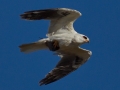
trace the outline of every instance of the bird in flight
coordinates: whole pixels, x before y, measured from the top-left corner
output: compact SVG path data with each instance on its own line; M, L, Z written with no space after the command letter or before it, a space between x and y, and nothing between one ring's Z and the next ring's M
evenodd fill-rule
M41 85L46 85L48 84L56 81L67 75L73 71L74 71L77 69L89 59L92 54L92 52L91 51L78 47L81 45L89 42L89 38L86 36L82 34L78 33L74 30L73 24L76 19L82 15L79 11L71 9L65 8L56 8L54 9L50 9L36 10L24 12L24 13L20 15L22 19L31 20L42 20L40 19L50 20L50 24L48 32L46 35L46 38L41 39L36 42L25 44L23 44L19 46L21 51L26 53L33 52L33 51L45 49L53 51L54 53L58 55L61 59L53 70L52 70L46 75L44 79L43 79L38 83Z

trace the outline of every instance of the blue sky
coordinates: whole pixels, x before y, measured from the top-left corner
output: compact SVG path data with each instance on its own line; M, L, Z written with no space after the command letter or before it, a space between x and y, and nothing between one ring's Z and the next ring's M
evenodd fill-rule
M70 0L42 0L1 0L0 7L0 45L0 90L59 90L115 90L120 90L120 62L119 58L120 54L120 36L119 38L120 30L120 0ZM91 57L88 62L81 66L79 69L58 81L50 84L49 85L39 86L38 83L51 69L53 69L59 60L60 57L54 56L52 52L43 50L28 54L20 53L18 46L24 43L28 43L33 42L45 37L45 35L47 32L49 22L44 20L40 21L29 21L21 20L19 15L26 11L39 9L52 8L56 8L61 7L76 9L80 11L83 15L73 24L77 32L87 35L90 39L90 43L81 47L92 51L93 55Z

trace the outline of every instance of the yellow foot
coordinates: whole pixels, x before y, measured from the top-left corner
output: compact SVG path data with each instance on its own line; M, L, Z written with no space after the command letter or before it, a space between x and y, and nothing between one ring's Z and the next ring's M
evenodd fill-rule
M59 42L56 40L52 40L54 41L47 41L45 42L46 46L50 49L48 50L54 51L58 50L60 47L59 46Z
M56 40L54 40L53 43L54 48L58 47L59 46L59 42Z

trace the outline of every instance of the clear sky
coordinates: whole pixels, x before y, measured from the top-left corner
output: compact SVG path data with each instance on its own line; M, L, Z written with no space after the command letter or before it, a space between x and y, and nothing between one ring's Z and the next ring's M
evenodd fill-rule
M119 38L120 32L120 0L1 0L0 3L0 90L120 90L120 58L119 60L120 52L120 36ZM26 11L39 9L52 8L60 8L58 7L70 8L75 9L81 12L82 16L74 24L75 30L80 33L87 35L90 39L90 43L82 45L81 47L92 51L93 55L91 57L88 62L81 66L79 69L58 81L50 84L49 85L39 86L38 82L56 65L60 58L52 54L52 52L43 50L28 54L21 53L18 46L24 43L28 43L33 42L45 37L45 35L47 32L49 22L44 20L38 21L26 21L21 19L19 15Z

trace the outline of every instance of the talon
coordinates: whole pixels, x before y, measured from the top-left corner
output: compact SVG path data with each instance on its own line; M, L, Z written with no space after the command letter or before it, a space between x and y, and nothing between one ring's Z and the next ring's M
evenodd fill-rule
M59 45L58 41L56 40L52 41L48 41L45 43L46 45L49 49L49 50L54 51L58 50L60 48Z
M59 45L57 40L54 40L53 43L54 48L58 47Z

